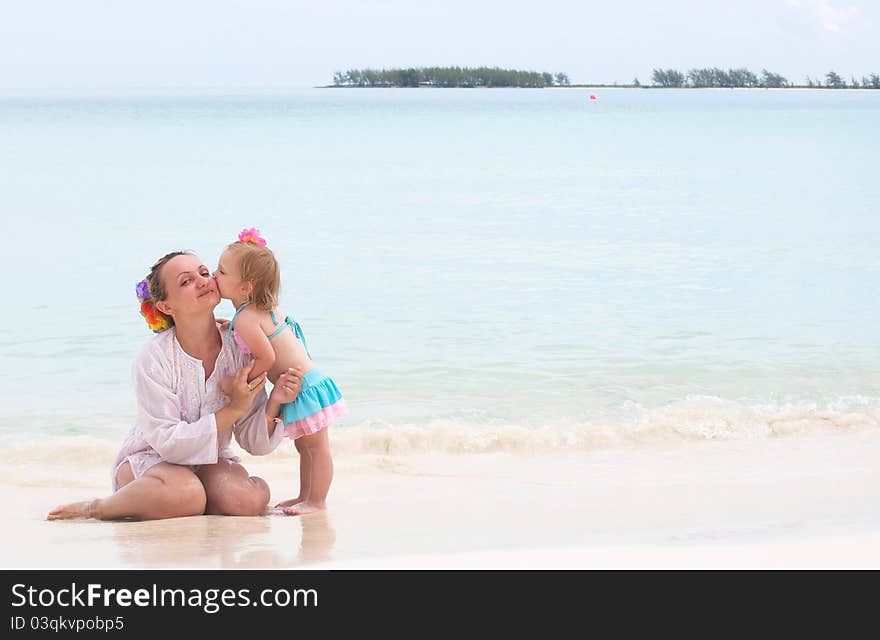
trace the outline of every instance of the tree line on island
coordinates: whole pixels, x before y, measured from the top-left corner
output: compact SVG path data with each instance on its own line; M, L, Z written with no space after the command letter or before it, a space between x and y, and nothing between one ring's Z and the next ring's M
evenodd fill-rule
M342 72L336 72L333 77L333 86L340 87L411 87L428 86L449 88L454 87L519 87L540 88L552 86L568 86L570 83L567 74L504 69L485 67L470 68L464 67L426 67L428 68L364 69L353 69Z
M853 76L848 84L837 72L829 71L824 79L818 78L814 79L807 77L803 85L795 85L781 75L763 69L760 76L745 68L731 69L708 68L692 69L685 74L675 69L660 69L654 68L652 76L653 85L660 87L724 88L741 87L768 88L787 88L797 87L841 89L848 88L861 88L880 89L880 75L874 74L861 77L861 82ZM640 86L637 78L633 85Z
M675 69L653 68L652 85L642 85L636 77L631 84L588 84L572 85L567 74L506 69L495 67L415 67L386 69L353 69L334 72L333 87L440 87L444 88L505 87L538 88L568 86L598 86L682 88L827 88L836 89L855 88L880 89L880 75L874 74L857 79L852 75L849 82L834 71L829 71L824 78L806 78L804 84L795 84L780 74L762 69L760 76L746 68L726 69L714 68L694 68L684 73Z

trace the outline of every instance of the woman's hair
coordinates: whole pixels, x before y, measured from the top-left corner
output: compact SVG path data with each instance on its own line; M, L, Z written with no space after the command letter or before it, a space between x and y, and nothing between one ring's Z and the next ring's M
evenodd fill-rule
M238 241L227 246L239 260L239 270L242 282L249 282L254 286L249 302L260 310L269 311L277 308L280 288L280 269L272 251L268 248L252 242L244 242Z
M151 268L146 280L149 290L150 298L154 303L163 300L167 299L167 290L160 274L163 266L172 259L181 255L195 255L191 252L187 251L176 251L167 254L159 259ZM165 314L160 314L167 319L169 326L173 326L174 322L172 317ZM156 313L160 313L157 308Z

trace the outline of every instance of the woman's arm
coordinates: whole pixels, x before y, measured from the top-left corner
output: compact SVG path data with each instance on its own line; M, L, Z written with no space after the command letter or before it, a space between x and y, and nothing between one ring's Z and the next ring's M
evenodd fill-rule
M253 405L256 397L264 387L266 382L266 373L261 374L248 383L248 378L254 366L253 361L237 370L233 377L222 380L220 384L222 392L230 398L230 403L215 413L218 434L222 434L248 413Z
M255 455L264 455L272 452L280 443L284 435L284 424L280 421L276 422L275 418L280 417L282 404L295 400L301 387L302 372L298 369L289 369L277 379L271 394L266 402L254 402L250 412L235 424L234 432L237 442L248 452Z
M237 372L235 380L239 383L231 390L235 395L235 401L214 413L205 415L192 422L183 421L180 402L172 387L172 372L169 364L146 349L133 364L133 375L138 407L137 425L147 443L169 462L188 465L217 463L219 436L231 427L248 409L254 396L262 391L262 385L256 385L252 391L247 391L246 378L249 370L243 368Z

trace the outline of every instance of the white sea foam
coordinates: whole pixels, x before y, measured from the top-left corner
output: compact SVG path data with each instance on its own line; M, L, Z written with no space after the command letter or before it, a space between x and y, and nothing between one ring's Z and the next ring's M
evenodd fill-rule
M430 453L462 455L504 452L532 454L589 451L604 449L655 445L674 446L698 441L791 438L813 435L880 430L880 400L862 397L841 398L831 403L751 404L703 396L695 396L651 410L633 408L629 417L616 420L559 422L536 427L513 423L438 419L424 424L344 423L332 428L331 437L334 455L342 459L361 455L402 456ZM88 482L107 474L120 442L105 438L81 435L44 436L38 440L6 437L2 439L2 464L0 480L36 485L63 483L66 487ZM281 458L298 456L291 442L285 442L273 455Z
M756 439L880 429L880 404L874 399L854 398L823 406L815 404L753 405L711 397L692 397L650 411L634 409L630 418L611 421L574 421L534 427L512 423L470 424L457 421L436 420L425 425L405 424L365 424L335 429L333 433L334 451L344 454L368 453L404 455L409 453L440 452L455 454L485 453L503 451L534 453L561 451L585 451L613 447L683 443L691 441Z

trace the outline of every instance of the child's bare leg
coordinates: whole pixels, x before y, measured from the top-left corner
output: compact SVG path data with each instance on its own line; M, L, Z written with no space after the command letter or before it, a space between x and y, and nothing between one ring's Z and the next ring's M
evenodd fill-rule
M333 476L333 463L329 447L328 429L324 428L317 433L301 438L309 456L311 471L309 493L306 500L292 507L285 508L284 512L290 515L301 515L326 510L326 499Z
M310 487L311 469L311 464L308 451L303 443L303 437L294 440L295 446L300 455L300 491L298 497L281 502L275 507L289 507L300 503L308 499Z
M122 466L117 475L117 484L121 486L110 497L58 506L47 515L48 520L80 518L95 518L101 520L128 518L147 520L196 515L201 515L205 508L205 492L201 482L188 467L162 462L149 468L141 478L134 479L128 463Z

